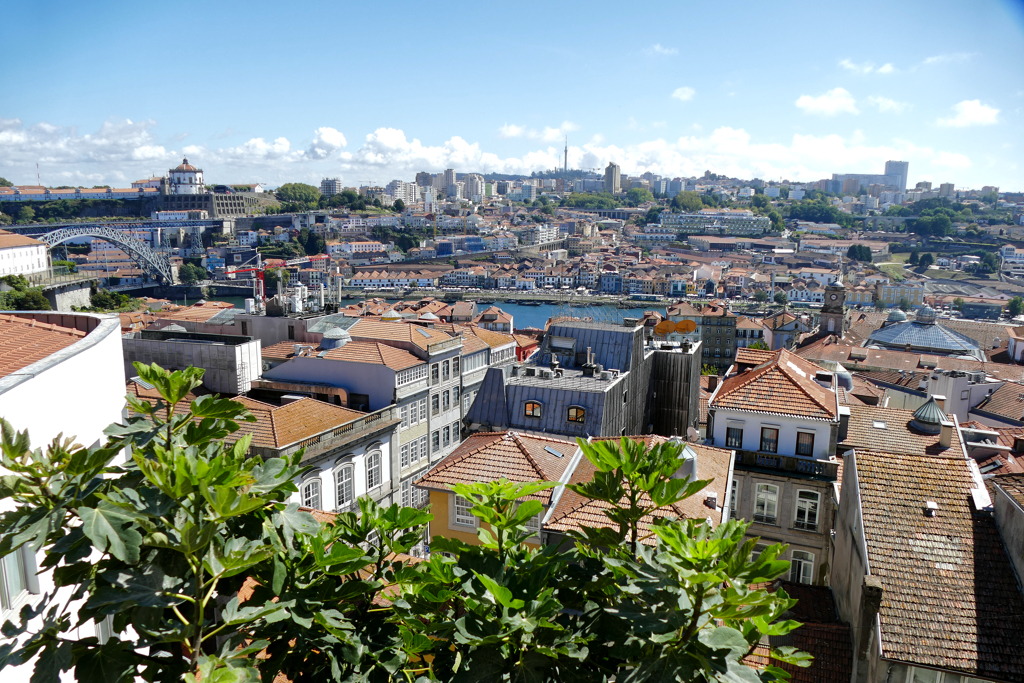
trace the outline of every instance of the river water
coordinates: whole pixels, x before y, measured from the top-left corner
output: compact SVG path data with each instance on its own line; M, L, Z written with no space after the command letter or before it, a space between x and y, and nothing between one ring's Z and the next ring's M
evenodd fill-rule
M618 308L612 305L572 307L564 304L544 304L537 306L497 302L495 305L513 316L513 324L515 328L533 327L542 329L549 318L558 315L569 315L581 317L590 317L599 322L620 322L625 318L641 318L645 310L654 310L664 314L666 304L662 302L649 302L646 307L634 308ZM213 297L209 300L230 302L237 308L244 308L244 297ZM478 304L478 310L485 310L491 304ZM343 301L347 304L359 302L359 299ZM185 300L178 300L176 304L185 305ZM197 300L190 300L186 303L195 303ZM393 303L398 300L388 299Z

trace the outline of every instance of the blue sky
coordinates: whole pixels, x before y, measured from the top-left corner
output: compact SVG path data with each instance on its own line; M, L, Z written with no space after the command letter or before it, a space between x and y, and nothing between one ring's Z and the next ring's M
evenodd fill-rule
M948 181L966 189L993 183L1005 190L1024 190L1024 1L1009 2L799 3L533 3L114 3L18 3L6 8L0 30L0 175L18 183L34 183L37 161L45 184L118 184L175 166L186 153L213 181L282 183L340 176L350 184L412 178L417 170L528 172L561 164L563 134L569 136L571 167L597 168L614 159L627 174L700 175L705 169L745 177L814 181L835 172L880 172L886 158L910 161L910 180Z

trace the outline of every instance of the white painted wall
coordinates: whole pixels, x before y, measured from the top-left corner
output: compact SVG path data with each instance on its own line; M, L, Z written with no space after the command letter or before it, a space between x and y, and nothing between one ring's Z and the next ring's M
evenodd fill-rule
M47 248L45 244L41 243L37 245L18 246L0 249L0 276L15 275L24 275L43 271L47 269L49 261L47 255Z
M0 379L0 414L18 430L28 429L32 447L44 447L61 433L88 447L105 439L102 432L110 423L121 421L125 391L119 320L117 316L36 313L39 320L69 327L81 325L82 330L99 319L99 325L76 343L41 361ZM31 578L29 591L21 594L14 602L11 611L0 611L0 623L12 618L23 605L38 601L40 594L54 590L51 572L34 576L34 567L26 567ZM2 679L5 683L27 683L32 673L32 663L16 667L4 668ZM95 635L92 624L79 628L78 637ZM10 501L3 501L1 510L12 509ZM35 559L36 567L43 560L41 552ZM57 599L66 599L66 592L60 592Z
M714 412L713 437L715 447L726 448L726 427L739 427L743 429L743 445L735 450L760 451L761 427L770 427L779 429L778 455L796 456L797 431L814 433L814 458L828 458L832 423L798 418L770 415L761 415L718 408Z

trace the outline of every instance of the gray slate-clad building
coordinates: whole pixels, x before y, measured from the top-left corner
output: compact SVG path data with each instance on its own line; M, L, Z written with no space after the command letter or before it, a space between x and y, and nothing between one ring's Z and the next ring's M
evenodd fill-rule
M528 364L489 370L478 395L464 421L471 431L516 429L576 437L633 435L653 433L656 421L666 436L683 435L698 415L699 345L658 350L645 344L642 327L632 318L620 325L580 321L564 321L550 325L541 347ZM652 400L652 377L655 373L670 379L659 384L660 398Z

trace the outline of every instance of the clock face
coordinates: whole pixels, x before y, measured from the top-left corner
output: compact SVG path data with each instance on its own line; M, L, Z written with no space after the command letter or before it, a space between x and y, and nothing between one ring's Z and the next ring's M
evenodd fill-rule
M838 297L838 295L837 294L834 294L830 295L830 300L835 301Z

